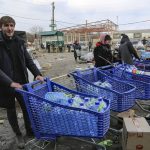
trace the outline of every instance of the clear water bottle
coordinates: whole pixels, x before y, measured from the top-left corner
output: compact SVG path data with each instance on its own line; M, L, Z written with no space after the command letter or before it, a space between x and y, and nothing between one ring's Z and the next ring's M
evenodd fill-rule
M101 86L102 87L110 89L112 89L112 85L107 81L106 81L102 83Z
M69 98L72 98L72 94L67 94L65 95Z
M94 106L96 101L97 101L97 99L92 97L93 98L90 98L88 102L87 101L86 105L88 109L94 109L92 107Z
M96 102L95 103L91 108L92 110L98 112L98 110L100 103L98 101Z
M66 105L71 106L73 105L73 99L71 98L69 99L68 100L68 104Z
M101 103L103 99L101 96L99 97L98 98L99 103Z
M101 81L98 81L94 82L94 85L100 86L102 83Z
M129 66L127 66L126 69L127 72L132 72L132 68Z
M87 108L83 102L79 104L79 108L86 109Z
M84 104L88 109L88 106L90 99L89 97L85 97L84 100Z
M80 105L79 104L83 102L83 101L79 95L75 95L74 99L73 97L73 102L72 106L75 107L79 107Z
M65 93L61 92L47 92L45 95L45 99L55 102L61 104L66 105L69 98L68 97Z
M88 103L90 99L89 97L85 97L84 99L84 103Z
M100 104L98 108L98 112L102 112L105 111L106 107L107 109L107 106L105 102L101 96L99 99L98 99Z

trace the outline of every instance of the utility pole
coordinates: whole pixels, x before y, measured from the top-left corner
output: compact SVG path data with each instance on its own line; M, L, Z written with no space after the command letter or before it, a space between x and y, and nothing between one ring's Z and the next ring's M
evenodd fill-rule
M54 22L54 8L55 10L54 2L52 2L52 17L50 27L51 27L51 31L55 31L54 30L56 26L56 24Z
M87 25L88 23L86 19L86 24L85 37L85 41L88 41L89 39L87 29Z
M118 16L116 16L117 18L117 27L119 30L118 20Z

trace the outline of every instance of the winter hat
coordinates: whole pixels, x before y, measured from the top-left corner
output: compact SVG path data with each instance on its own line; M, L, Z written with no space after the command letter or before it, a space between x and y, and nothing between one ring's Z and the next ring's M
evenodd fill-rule
M111 40L111 39L110 35L109 35L105 33L101 33L100 36L100 42L103 44L105 44L106 39L107 40Z

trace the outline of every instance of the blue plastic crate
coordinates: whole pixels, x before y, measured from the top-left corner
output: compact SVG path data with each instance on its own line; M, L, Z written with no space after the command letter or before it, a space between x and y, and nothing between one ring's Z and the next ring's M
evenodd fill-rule
M84 69L86 70L72 72L71 75L74 77L77 89L79 91L84 93L91 94L104 97L112 102L111 103L110 109L115 111L120 112L130 109L135 103L135 91L136 87L127 83L121 81L117 79L114 79L109 76L98 69L96 68L92 68L88 69ZM93 83L97 81L103 81L101 82L107 81L112 85L112 89L104 88L96 85Z
M150 61L148 60L144 60L140 61L135 61L134 64L137 68L144 71L148 71L149 73L150 69Z
M143 53L142 51L141 58L144 59L145 59L145 60L150 58L150 52L148 51L144 51Z
M75 95L77 94L81 96L82 98L87 97L94 97L96 96L85 94L83 94L79 92L71 90L63 86L51 81L48 79L46 79L46 82L42 83L38 81L24 85L24 90L18 90L23 96L29 115L34 133L37 139L49 139L53 137L62 136L67 136L88 137L94 137L99 138L103 137L109 128L110 122L110 104L109 100L104 99L107 105L107 109L103 112L99 113L91 110L76 108L63 105L54 102L49 100L46 100L44 97L47 92L63 92L67 94Z
M107 66L100 69L104 70L102 71L108 74L107 75L113 78L117 78L119 80L123 81L123 80L127 82L128 83L132 84L137 87L136 88L135 97L138 99L149 100L150 98L150 77L146 75L136 74L130 73L132 72L127 72L126 69L127 65L118 65L117 67Z

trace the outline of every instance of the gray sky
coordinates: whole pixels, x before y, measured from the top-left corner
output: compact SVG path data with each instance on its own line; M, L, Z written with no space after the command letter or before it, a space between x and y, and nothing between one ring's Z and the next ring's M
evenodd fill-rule
M93 0L0 0L0 17L7 14L12 16L16 21L16 29L21 30L30 31L31 27L36 25L40 26L45 30L50 30L49 24L51 19L52 11L51 3L54 1L55 3L55 18L58 29L85 23L85 19L89 22L99 21L105 19L109 19L116 23L117 23L117 15L118 17L118 24L120 24L119 28L120 30L127 29L150 29L150 21L149 0ZM135 23L133 22L141 22L135 24L129 24L127 23ZM128 24L128 25L120 25L122 24ZM142 23L141 21L146 21Z

